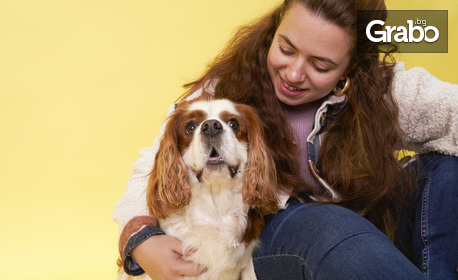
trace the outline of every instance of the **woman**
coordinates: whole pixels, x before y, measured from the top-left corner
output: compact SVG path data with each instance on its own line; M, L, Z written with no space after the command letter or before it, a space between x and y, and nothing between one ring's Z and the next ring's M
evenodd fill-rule
M427 155L404 169L394 154L396 149L408 147L419 152L437 152L457 156L455 110L457 86L441 82L422 70L405 71L402 64L387 63L393 48L368 41L360 28L381 14L365 18L356 17L356 10L385 10L384 1L288 0L256 23L241 29L201 78L188 85L187 100L197 97L203 89L215 95L257 107L260 112L269 145L273 148L285 210L266 218L266 227L261 236L261 245L254 253L253 260L258 279L365 279L379 277L385 279L420 279L423 275L391 243L390 238L416 263L426 277L442 279L454 278L457 242L452 233L457 232L456 189L454 181L457 165L456 157ZM125 194L112 215L122 228L120 244L125 269L133 275L145 272L154 279L176 279L183 275L199 275L203 268L182 260L181 242L163 233L153 218L147 217L146 198L142 195L154 157L153 148L144 151L143 156L136 164ZM446 203L447 207L417 208L428 200L427 206ZM440 217L454 219L450 227L444 227ZM418 162L423 162L420 175L416 173ZM379 60L382 47L389 50ZM319 177L314 175L314 169L319 170ZM421 106L431 99L427 108ZM437 105L440 109L429 115ZM322 203L310 203L311 198ZM328 191L330 185L335 193ZM411 202L413 207L404 207Z

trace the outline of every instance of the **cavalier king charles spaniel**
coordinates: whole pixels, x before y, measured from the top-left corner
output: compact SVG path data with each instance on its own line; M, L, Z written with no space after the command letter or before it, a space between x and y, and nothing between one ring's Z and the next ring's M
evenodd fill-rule
M275 164L263 139L262 123L253 107L222 99L218 100L205 99L178 106L168 120L166 126L149 180L147 192L148 207L151 215L158 219L162 230L182 241L186 259L205 266L208 270L201 275L191 279L256 279L251 258L252 253L264 224L264 215L277 212L278 204Z

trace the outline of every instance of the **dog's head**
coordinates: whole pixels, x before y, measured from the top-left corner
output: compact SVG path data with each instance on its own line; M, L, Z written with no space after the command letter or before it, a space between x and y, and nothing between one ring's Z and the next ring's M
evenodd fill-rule
M192 197L190 184L202 184L209 180L217 178L243 182L242 193L244 202L258 215L263 215L273 212L277 209L277 198L275 165L263 138L262 124L255 110L249 106L241 104L236 104L227 100L201 100L177 108L167 121L165 131L156 156L148 187L148 206L151 214L157 218L165 218L172 213L188 205Z

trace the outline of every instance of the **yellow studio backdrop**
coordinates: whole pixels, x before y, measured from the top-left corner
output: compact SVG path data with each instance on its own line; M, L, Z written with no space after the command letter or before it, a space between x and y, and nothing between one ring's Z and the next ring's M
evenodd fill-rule
M67 1L63 0L0 0L0 216L0 279L114 279L116 274L117 243L118 227L110 218L117 200L122 196L133 163L137 158L138 150L151 145L163 120L167 107L183 92L181 85L197 76L224 45L236 27L264 13L281 1L263 0L200 1L92 0ZM389 9L449 9L449 52L445 54L401 54L400 59L406 61L408 67L423 66L441 80L458 83L458 78L454 70L458 61L458 8L455 0L407 0L396 2L392 0L387 2Z

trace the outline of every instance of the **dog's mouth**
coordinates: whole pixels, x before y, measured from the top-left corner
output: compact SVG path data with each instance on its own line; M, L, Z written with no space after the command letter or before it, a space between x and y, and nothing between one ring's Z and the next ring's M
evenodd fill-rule
M226 165L229 171L229 175L233 178L236 176L239 170L239 166L234 166L227 164L218 152L216 148L212 147L211 151L206 163L206 167L205 169L211 169L209 170L215 169L224 168L224 165ZM202 182L202 178L203 172L205 170L200 170L202 171L195 171L196 178L197 178L199 182Z
M225 164L224 160L223 159L219 154L217 150L213 147L212 146L211 152L207 161L207 165L216 165Z

